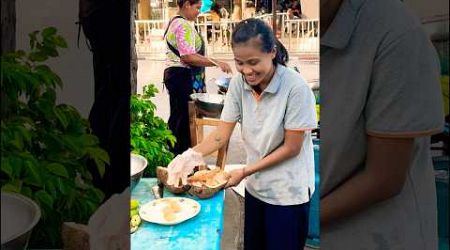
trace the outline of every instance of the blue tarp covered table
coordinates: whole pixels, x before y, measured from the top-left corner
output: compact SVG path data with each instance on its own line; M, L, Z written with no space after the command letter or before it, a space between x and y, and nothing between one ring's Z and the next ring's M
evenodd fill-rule
M225 192L222 190L212 197L208 199L199 199L188 194L175 195L164 189L164 197L171 197L176 196L190 198L199 202L201 206L201 210L198 215L188 220L176 225L170 226L159 225L143 221L139 228L135 233L131 234L131 250L153 250L211 250L220 249L220 243L223 230L223 217ZM154 178L142 178L138 185L134 189L131 194L132 198L139 200L142 205L154 199L151 189L158 181Z

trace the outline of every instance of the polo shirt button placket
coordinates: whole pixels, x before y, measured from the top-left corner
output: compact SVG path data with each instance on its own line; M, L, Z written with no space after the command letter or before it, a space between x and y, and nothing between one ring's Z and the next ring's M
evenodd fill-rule
M259 127L262 123L261 114L261 110L260 105L257 104L256 108L255 117L256 115L255 119L256 118L255 120L258 126Z

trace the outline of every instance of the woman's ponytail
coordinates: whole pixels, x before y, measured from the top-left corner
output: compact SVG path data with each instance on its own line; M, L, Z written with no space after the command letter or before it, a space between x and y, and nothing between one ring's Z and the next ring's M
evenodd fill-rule
M284 66L286 66L286 65L289 60L289 56L287 50L281 42L277 39L275 39L276 56L275 57L273 60L274 64L280 64Z

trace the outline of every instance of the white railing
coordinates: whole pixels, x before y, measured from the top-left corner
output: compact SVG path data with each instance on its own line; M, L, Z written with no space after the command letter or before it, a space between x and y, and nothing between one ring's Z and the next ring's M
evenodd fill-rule
M151 54L158 55L162 53L164 57L165 45L163 38L164 29L166 24L166 20L136 20L135 23L136 30L135 28L136 44L136 48L138 56L145 54Z
M319 23L318 19L314 20L302 19L288 19L283 22L281 32L280 39L289 51L292 52L319 53L320 48L319 39Z
M289 19L286 13L277 13L277 35L290 53L319 53L319 23L318 19ZM167 21L163 20L135 20L136 28L136 44L138 55L147 56L159 57L163 58L166 47L163 37L164 29ZM218 22L207 21L201 22L196 22L196 26L206 42L208 54L213 55L219 54L226 55L231 55L231 34L238 21L232 21L225 18ZM270 24L273 18L271 14L267 14L262 16L256 17L261 19Z

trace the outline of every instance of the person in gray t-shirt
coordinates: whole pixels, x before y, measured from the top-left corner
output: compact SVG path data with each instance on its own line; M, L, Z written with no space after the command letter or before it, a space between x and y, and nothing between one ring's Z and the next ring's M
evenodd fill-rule
M389 249L428 250L437 249L436 194L433 170L430 154L430 136L443 128L444 120L439 82L439 66L435 52L419 21L408 12L402 2L397 0L321 0L321 87L321 181L320 185L321 249Z
M294 250L303 249L308 231L309 207L309 200L314 191L314 157L311 130L317 127L314 95L299 73L286 67L287 54L282 44L277 41L269 26L259 19L248 19L239 23L235 28L232 35L232 46L238 74L233 77L227 93L219 127L194 148L189 150L169 164L168 170L171 183L178 183L178 177L185 178L199 158L215 151L228 141L237 122L241 124L241 133L247 155L247 163L244 168L230 171L230 178L226 187L237 185L246 177L244 240L245 249Z

